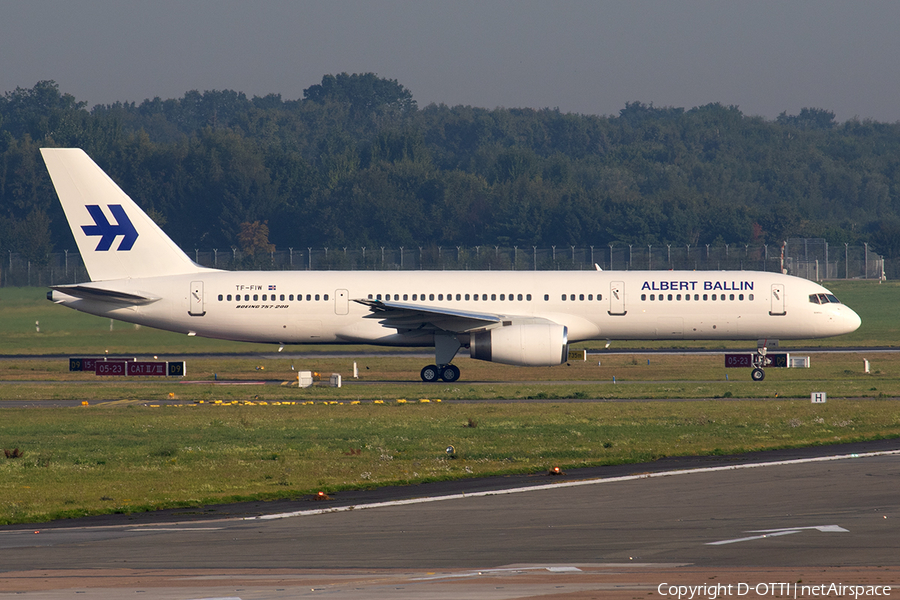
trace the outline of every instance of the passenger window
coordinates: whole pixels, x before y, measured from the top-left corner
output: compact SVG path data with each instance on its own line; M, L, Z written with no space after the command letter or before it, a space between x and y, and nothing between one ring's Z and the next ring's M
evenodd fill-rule
M527 301L531 301L532 297L531 298L531 294L527 294L526 297ZM521 301L521 295L520 293L519 298Z
M267 296L268 295L264 294L262 296L262 301L266 301L267 300Z
M253 301L258 301L258 295L254 294L253 297Z
M734 294L731 294L730 293L729 298L732 302L735 298L735 295Z
M441 301L443 300L443 294L438 294L438 300Z
M520 302L522 299L522 294L519 294L518 298Z
M588 296L588 301L592 301L593 300L593 296L594 295L590 294Z
M317 294L315 296L315 301L319 301L320 300L320 296L321 295Z
M218 297L218 301L223 301L223 299L224 299L222 294L219 294Z
M647 297L646 293L641 295L641 300L644 301L646 301Z
M324 302L329 300L329 296L330 295L326 294L323 297Z
M473 294L473 299L474 301L478 301L479 299L479 294Z
M417 300L418 295L417 294L413 294L412 296L412 300L414 301L418 301Z
M753 301L754 300L754 296L753 294L749 294L748 299L749 301Z
M579 296L579 300L582 301L584 301L585 297L584 298L584 294L580 294Z
M496 294L491 294L491 300L494 301L497 299Z
M289 301L293 301L294 300L294 296L295 295L291 294L289 296Z
M567 297L566 294L562 294L561 296L561 300L564 301L568 298Z
M470 298L470 295L469 294L465 294L465 299L467 302Z
M500 300L503 301L505 300L505 294L500 294Z
M429 294L429 300L432 301L434 300L434 294Z
M546 294L544 296L544 301L549 301L549 296L550 295Z
M699 301L699 294L695 294L694 296L694 300L697 301Z
M408 296L407 294L403 294L403 300L407 302Z
M652 294L650 296L650 301L654 301L655 300L655 296L656 295Z
M738 296L738 300L741 301L745 300L744 299L744 295L743 294L739 294Z
M382 297L381 294L377 294L376 297L376 299L380 301L381 299L382 301Z

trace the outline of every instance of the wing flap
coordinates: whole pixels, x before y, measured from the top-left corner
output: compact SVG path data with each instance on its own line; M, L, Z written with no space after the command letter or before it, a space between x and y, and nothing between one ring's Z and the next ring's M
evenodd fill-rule
M364 318L379 319L382 325L400 330L440 330L461 333L496 325L501 322L503 317L495 314L438 307L377 300L355 299L357 303L367 306L372 312Z

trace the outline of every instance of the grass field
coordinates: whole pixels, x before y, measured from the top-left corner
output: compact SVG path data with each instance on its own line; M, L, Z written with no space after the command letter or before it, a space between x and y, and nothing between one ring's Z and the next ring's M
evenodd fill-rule
M649 461L662 456L724 453L897 436L900 432L900 406L893 400L834 400L815 406L807 400L600 403L450 404L441 403L323 404L299 406L232 406L186 405L152 408L3 409L2 445L23 453L20 458L0 459L0 523L25 522L107 512L120 512L251 499L296 497L320 491L332 493L341 489L515 472L539 473L557 465L564 470L579 466ZM450 459L444 449L454 445L458 458Z
M206 340L140 328L85 315L46 302L43 289L1 289L0 353L21 358L0 361L0 447L11 455L0 454L0 523L33 522L63 517L251 499L286 498L350 488L514 472L538 473L547 469L653 460L662 456L727 453L900 436L900 356L893 352L813 353L810 369L770 369L764 382L752 383L746 370L725 370L720 355L615 353L591 354L589 361L547 368L518 368L458 358L466 382L428 384L417 381L423 358L369 355L357 359L323 354L301 359L275 355L273 347ZM893 312L899 288L895 283L839 282L827 285L860 314L864 324L856 333L831 340L791 342L790 346L897 346L900 334ZM67 361L44 354L102 355L107 350L112 354L170 357L185 353L216 353L215 358L188 358L188 379L203 382L102 380L91 374L69 373ZM287 385L296 374L292 368L342 373L345 387L297 389ZM72 408L14 408L11 401L80 400L89 404ZM662 343L614 343L613 349L665 347ZM828 404L810 404L809 394L818 390L828 394ZM359 382L349 377L355 359L361 369ZM585 402L585 400L650 399L638 402ZM450 460L443 449L454 444L459 457ZM267 357L226 356L263 351ZM535 399L541 402L501 403L506 399ZM863 373L863 357L870 359L871 373ZM755 348L755 344L729 343L727 347ZM217 385L223 378L247 385ZM317 348L288 347L285 351L313 351ZM678 347L698 347L704 344L683 342Z

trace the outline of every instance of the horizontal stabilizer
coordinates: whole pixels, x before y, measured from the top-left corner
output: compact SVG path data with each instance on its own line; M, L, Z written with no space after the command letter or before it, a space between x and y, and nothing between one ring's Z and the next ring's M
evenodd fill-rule
M137 306L150 304L160 299L159 297L125 292L100 288L81 284L71 285L51 286L51 289L72 297L89 300L107 302L122 305L128 305ZM56 301L56 299L49 297L50 300Z

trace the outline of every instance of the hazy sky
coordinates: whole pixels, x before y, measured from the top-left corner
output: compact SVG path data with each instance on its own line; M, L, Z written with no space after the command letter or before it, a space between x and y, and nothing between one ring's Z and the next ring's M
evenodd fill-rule
M889 122L900 121L900 2L891 1L764 0L572 1L410 0L355 2L338 0L302 1L151 0L142 3L119 0L1 0L0 5L0 94L50 78L89 107L99 103L180 97L188 90L232 89L253 96L279 92L285 100L301 98L303 89L320 82L323 74L372 72L397 81L410 90L421 108L430 103L487 107L552 107L567 112L614 115L630 101L689 108L713 102L738 105L745 114L774 118L783 111L796 115L803 106L832 110L840 122L854 117Z

